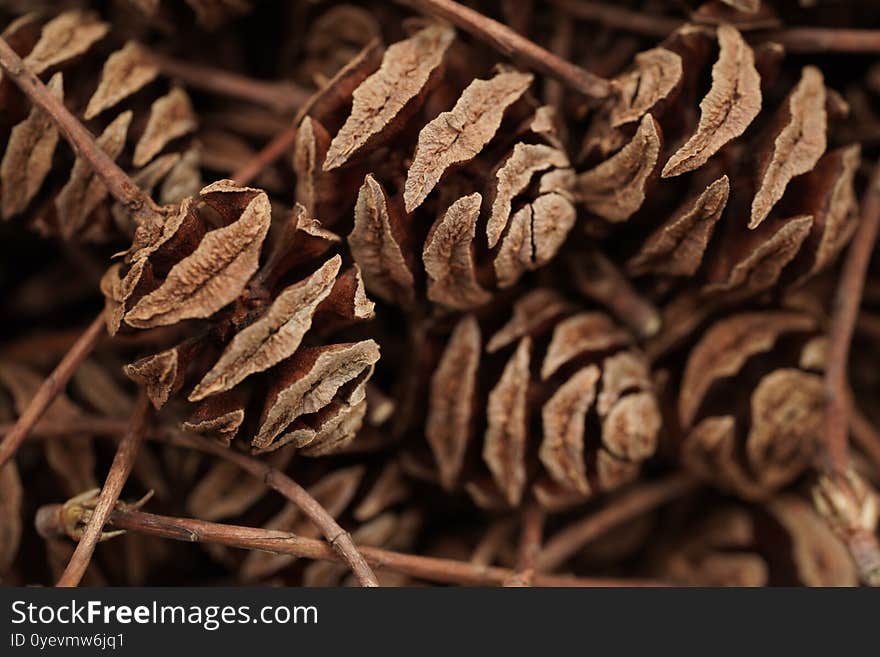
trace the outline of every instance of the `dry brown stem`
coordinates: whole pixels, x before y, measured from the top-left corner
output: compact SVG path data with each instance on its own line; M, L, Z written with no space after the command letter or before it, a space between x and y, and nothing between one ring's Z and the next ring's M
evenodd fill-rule
M170 517L124 509L116 509L110 514L109 522L112 527L158 537L189 542L214 543L242 549L262 550L273 553L329 561L342 561L341 557L322 541L298 536L292 533L208 522L192 519ZM364 546L362 550L367 562L376 568L405 574L418 578L441 583L481 586L499 586L515 574L511 569L486 566L448 559L426 557ZM600 578L583 578L560 575L535 574L535 586L585 587L656 586L662 583L647 580ZM60 520L62 505L52 505L39 510L40 530L43 535L64 532L64 527Z
M152 53L152 58L164 74L178 79L189 87L265 106L278 112L293 112L304 104L310 96L310 92L297 86L293 83L264 81L212 67L181 60L162 54Z
M628 492L613 499L602 509L572 524L556 534L546 543L537 560L537 567L544 570L551 570L557 568L574 555L588 543L619 524L695 490L699 484L688 474L673 474L661 480L636 486Z
M828 52L851 53L880 53L880 30L871 30L801 27L756 31L756 40L779 43L790 53L817 53ZM607 27L652 37L666 37L684 24L681 20L671 17L653 15L618 7L608 3L593 2L588 0L551 0L551 2L574 18L601 23Z
M546 517L545 513L537 504L532 504L523 511L520 534L520 540L515 573L504 582L504 586L519 587L532 586L535 578L535 562L541 550L544 524Z
M103 532L103 528L118 499L124 485L130 473L146 431L150 409L150 405L146 394L141 391L127 430L118 447L103 487L98 498L94 511L68 564L57 583L57 587L75 587L79 585Z
M86 359L105 332L105 324L103 315L98 315L67 352L53 372L45 379L34 397L7 434L0 448L0 469L4 466L14 455L35 425L52 402L64 388L81 363Z
M829 473L845 473L848 467L848 430L847 367L851 341L859 311L866 274L880 226L880 162L874 168L871 178L863 196L860 221L848 252L835 297L833 317L829 333L829 344L825 377L826 409L823 436L825 468Z

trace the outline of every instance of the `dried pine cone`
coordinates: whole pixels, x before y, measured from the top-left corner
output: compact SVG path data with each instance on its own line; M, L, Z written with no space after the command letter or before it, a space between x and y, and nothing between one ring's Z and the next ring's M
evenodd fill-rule
M856 144L828 150L833 123L849 110L839 95L825 87L822 74L816 67L803 67L799 80L787 89L778 82L783 49L768 42L753 51L734 26L723 24L713 31L697 26L683 26L658 47L638 54L632 67L614 81L618 92L599 109L589 124L582 146L581 162L590 167L577 175L576 196L589 213L586 225L598 236L611 233L610 249L623 260L630 276L653 276L652 286L666 278L665 290L682 280L701 305L730 305L776 286L802 282L829 265L853 233L857 208L853 186L861 152ZM717 37L718 55L711 71L712 85L699 102L699 120L695 113L702 76ZM631 251L616 245L639 244Z
M446 322L439 323L426 339L430 342L443 341L430 377L424 433L436 464L439 482L449 490L461 482L479 505L494 508L520 505L531 481L534 496L547 508L561 508L632 480L638 475L640 463L655 453L660 429L660 416L646 361L634 347L632 337L603 313L581 309L549 288L537 288L515 300L509 320L500 327L493 318L499 313L468 314L456 320L449 334ZM470 451L480 451L484 466L467 457ZM477 450L472 437L483 435Z
M155 407L160 407L192 380L187 400L200 403L184 426L190 430L215 436L227 444L241 428L247 408L253 404L260 421L252 426L255 451L269 451L291 442L313 456L337 449L354 437L366 412L365 385L379 356L378 344L371 340L329 343L314 335L336 330L349 323L372 318L374 305L366 298L357 265L343 271L341 256L327 257L340 239L324 229L299 206L280 223L264 266L258 263L272 219L267 195L260 190L235 186L231 181L219 181L202 189L197 198L188 198L159 226L142 226L125 261L110 269L101 283L107 299L107 322L113 334L123 325L141 329L178 324L186 320L210 320L182 343L126 366L127 375L146 388ZM266 371L271 371L265 386L248 378Z
M463 61L452 28L433 24L387 49L378 70L353 89L351 112L331 140L332 117L313 110L300 125L293 166L298 176L297 200L331 226L354 203L354 227L348 238L354 260L361 266L368 291L388 302L409 308L423 296L446 309L467 310L489 302L494 289L512 287L524 273L542 266L554 257L577 219L572 197L573 174L556 126L554 109L538 105L527 95L534 76L504 68L487 78L475 77L462 89L458 77L475 75ZM353 181L360 187L355 198L342 193Z

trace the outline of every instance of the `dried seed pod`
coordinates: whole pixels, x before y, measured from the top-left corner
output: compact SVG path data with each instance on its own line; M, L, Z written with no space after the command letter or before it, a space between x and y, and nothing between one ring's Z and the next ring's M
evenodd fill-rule
M136 42L130 41L120 50L110 55L104 65L99 85L89 101L83 117L89 120L117 104L125 98L135 93L158 76L159 70L146 50Z
M671 100L678 92L682 83L683 71L681 55L661 47L645 51L636 55L633 69L613 81L619 95L610 111L610 124L613 129L639 120L646 114L653 111L657 104Z
M176 87L166 95L154 101L151 107L149 119L142 135L136 144L132 163L136 166L143 166L151 161L170 142L187 134L197 128L197 121L189 98L183 89Z
M253 440L254 447L260 451L269 451L291 442L299 448L309 447L312 452L325 442L337 447L353 438L360 425L365 409L363 388L380 356L378 346L372 339L358 343L335 345L317 348L302 349L279 371L261 418L260 427Z
M430 300L454 309L467 309L479 306L489 301L492 295L477 282L474 265L472 245L476 234L476 226L479 215L482 198L479 192L456 200L432 226L424 245L423 258L428 281L427 295Z
M125 315L125 322L133 327L144 328L173 324L185 319L210 316L234 300L243 290L248 280L256 272L261 247L270 223L270 210L267 195L259 190L237 187L229 181L220 181L201 190L200 195L210 206L213 200L221 211L240 211L238 218L225 226L206 233L195 250L172 267L164 281L154 290L141 297ZM220 198L225 196L230 197L230 202Z
M55 205L62 233L69 236L81 230L87 218L92 212L108 195L107 189L88 162L78 157L73 167L68 181L55 198ZM133 114L128 110L115 118L96 141L99 146L113 159L119 156L125 143L127 133Z
M666 221L647 238L636 255L627 262L627 269L630 274L638 276L649 273L671 276L693 276L699 268L712 233L726 206L730 189L728 177L724 175L707 187L697 197L687 201Z
M370 292L386 301L408 307L413 303L415 296L412 257L409 251L408 236L402 213L397 205L390 200L381 184L371 175L367 175L359 192L354 215L354 227L347 240L353 257L362 269L366 287Z
M109 24L97 20L95 13L72 10L61 14L44 25L40 39L24 60L28 68L37 75L84 53L96 42L103 38L109 30Z
M3 188L2 203L3 218L7 219L23 211L37 194L52 166L52 162L59 137L58 129L48 115L35 105L26 119L13 128L0 167L0 182ZM50 92L61 101L63 95L63 83L61 72L54 74L47 86Z
M11 37L20 47L20 52L30 52L26 59L31 70L38 74L56 71L48 85L55 95L61 94L61 72L73 85L65 101L70 109L85 103L79 91L91 88L96 89L84 111L84 119L97 120L98 144L124 168L146 164L172 141L193 130L195 120L191 107L187 117L180 102L183 92L177 91L154 103L153 112L144 132L141 113L146 111L151 95L161 93L162 84L151 84L159 75L159 70L143 47L132 41L103 61L97 58L103 55L91 47L111 29L89 12L67 11L44 23L39 41L33 33L40 25L36 14L16 27ZM78 155L68 175L64 171L71 161L65 148L54 158L57 135L54 126L40 126L46 118L35 110L7 146L4 184L3 205L5 218L20 213L31 203L38 209L30 214L31 227L45 235L59 234L67 241L105 242L122 234L129 236L132 230L131 220L118 204L109 199L103 185L94 177L90 167ZM154 188L169 171L158 168L147 171L130 172L133 181ZM129 156L127 141L138 137L133 160ZM116 117L105 117L101 115L114 106L121 109ZM14 106L8 115L15 118L19 112ZM66 186L58 186L65 175L69 176ZM189 145L178 141L171 149ZM55 203L44 203L43 195ZM22 165L15 173L12 165Z
M474 399L476 390L478 368L482 349L479 326L474 316L465 316L457 325L450 338L440 362L431 379L431 388L425 434L438 466L441 481L446 488L452 488L458 478L463 464L466 448L473 432Z
M747 499L764 499L800 474L808 464L814 450L814 440L820 424L823 405L821 377L797 368L802 358L796 357L791 365L786 364L786 352L803 350L806 338L815 335L816 323L812 318L794 313L767 311L734 315L718 322L709 329L690 353L681 384L678 407L679 421L686 432L681 447L682 461L694 472ZM720 381L726 382L725 390L740 389L747 395L746 401L721 393ZM775 362L768 354L780 354Z
M229 390L252 374L265 370L294 354L310 327L316 308L330 294L341 264L340 256L335 256L309 277L300 282L286 288L275 298L265 314L252 324L238 333L228 345L218 361L189 395L189 401L198 401L208 396Z

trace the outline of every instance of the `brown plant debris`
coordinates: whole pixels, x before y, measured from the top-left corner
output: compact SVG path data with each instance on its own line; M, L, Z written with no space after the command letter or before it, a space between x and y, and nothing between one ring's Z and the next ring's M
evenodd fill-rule
M696 2L449 0L254 2L250 0L83 0L60 2L0 2L0 230L0 583L7 586L172 584L183 575L191 585L307 586L544 585L829 586L880 585L878 387L880 272L874 261L880 212L880 92L879 41L871 13L842 3L722 0Z

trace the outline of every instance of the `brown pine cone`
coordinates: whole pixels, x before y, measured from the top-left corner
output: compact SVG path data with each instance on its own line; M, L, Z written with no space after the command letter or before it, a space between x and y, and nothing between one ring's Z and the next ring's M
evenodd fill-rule
M491 308L455 319L452 327L447 320L435 321L425 340L427 350L436 354L433 364L425 364L431 380L418 383L416 374L403 378L407 387L425 389L427 418L416 414L411 432L424 435L433 454L437 480L448 490L462 483L478 505L492 509L519 505L530 491L546 508L563 508L636 478L640 464L654 453L659 437L661 420L647 364L628 333L602 312L584 309L548 288L537 288L520 296L507 311ZM510 318L501 326L495 318L506 315ZM401 361L399 368L407 370L414 364Z
M101 283L107 299L106 316L111 334L123 326L144 329L191 321L190 337L174 347L127 365L125 374L146 388L157 409L186 386L188 401L200 403L183 426L190 430L215 436L227 444L239 431L249 407L254 412L251 444L255 451L270 451L291 442L313 456L338 449L355 436L366 412L365 385L380 354L375 341L331 342L321 337L373 315L373 304L366 297L357 265L343 271L341 255L328 256L340 241L298 207L277 224L262 268L259 259L272 221L268 198L260 189L238 187L229 181L220 181L202 189L197 197L187 199L159 226L142 225L125 260L109 270ZM257 383L251 376L268 371Z
M849 109L839 94L825 87L822 74L816 67L803 67L799 80L789 82L779 72L784 49L768 42L753 50L733 25L722 24L716 30L693 25L683 26L658 47L638 54L631 68L613 81L618 92L593 115L581 148L581 165L588 168L577 174L576 197L588 212L587 227L600 238L607 236L608 250L625 262L627 272L646 281L659 290L685 286L703 305L730 305L779 286L800 283L830 265L854 232L857 207L852 181L859 166L860 147L845 143L835 149L834 127ZM711 70L711 87L704 92L701 85L717 42L718 52Z
M319 107L310 112L299 129L293 163L298 177L297 200L329 226L335 226L354 204L354 226L347 239L354 259L361 267L368 290L382 300L408 308L424 297L447 309L467 310L489 302L495 289L512 287L524 273L547 264L561 247L577 218L571 194L574 179L551 106L541 106L528 95L534 76L499 66L494 72L473 70L452 28L431 23L408 39L389 46L378 69L353 89L351 110L344 122Z

